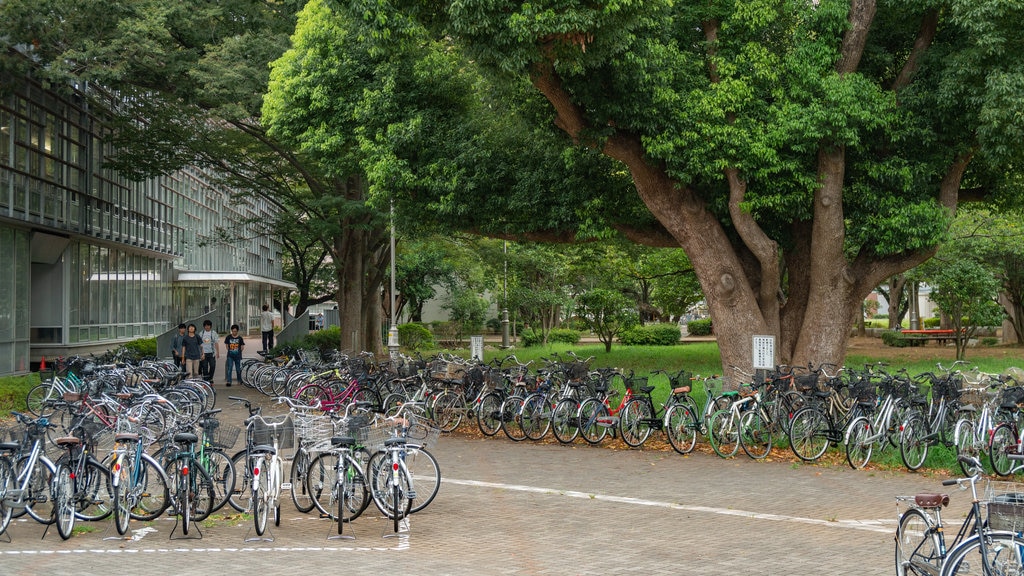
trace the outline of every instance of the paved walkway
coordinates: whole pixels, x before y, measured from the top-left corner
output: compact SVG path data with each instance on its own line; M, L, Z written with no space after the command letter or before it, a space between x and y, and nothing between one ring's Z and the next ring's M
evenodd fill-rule
M391 525L370 510L350 527L356 540L328 540L336 529L330 522L296 512L286 499L281 527L272 528L273 542L244 542L251 532L251 521L229 512L205 523L202 540L169 540L174 521L165 518L149 524L134 522L132 540L104 539L116 535L111 523L84 524L92 530L62 542L53 528L42 540L43 527L30 520L16 520L10 529L11 543L0 543L0 574L93 574L112 570L144 573L289 575L342 571L420 574L679 574L839 575L892 574L893 566L894 495L941 489L941 478L898 472L860 471L777 462L754 462L743 456L727 461L705 453L684 457L672 452L612 450L581 445L566 446L511 442L502 437L489 438L443 437L434 451L444 475L440 492L430 507L412 517L409 534L385 539ZM955 521L968 506L968 495L956 492L948 519ZM241 410L222 401L224 421L241 420ZM258 393L236 387L230 391L259 399Z

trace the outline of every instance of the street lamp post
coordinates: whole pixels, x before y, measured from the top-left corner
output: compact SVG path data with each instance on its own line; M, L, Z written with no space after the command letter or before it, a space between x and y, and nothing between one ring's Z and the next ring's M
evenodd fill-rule
M502 342L501 346L504 350L510 347L509 332L509 318L507 304L507 241L505 241L503 246L504 260L503 295L503 305L501 326L502 334Z
M390 205L390 327L388 333L388 347L390 355L393 359L397 357L399 349L398 330L396 322L396 254L395 250L396 246L394 222L394 205L392 199Z

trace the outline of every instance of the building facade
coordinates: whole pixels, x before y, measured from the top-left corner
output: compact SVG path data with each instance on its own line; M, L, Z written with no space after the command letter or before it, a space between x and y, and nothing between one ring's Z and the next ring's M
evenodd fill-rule
M261 305L285 299L281 294L295 287L281 279L280 243L275 239L258 233L243 223L270 219L274 212L270 203L256 197L237 198L216 183L210 172L193 167L142 181L132 181L104 166L104 159L115 152L105 140L102 112L91 109L81 92L57 93L29 79L2 78L0 102L0 374L26 372L42 358L103 351L135 338L155 336L182 322L212 312L216 329L224 333L232 322L257 330Z

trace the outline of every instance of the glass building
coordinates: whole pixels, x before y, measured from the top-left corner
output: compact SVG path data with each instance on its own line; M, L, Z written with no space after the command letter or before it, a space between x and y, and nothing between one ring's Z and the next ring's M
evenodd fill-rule
M181 323L209 313L216 329L224 334L232 322L257 332L262 304L286 300L283 294L295 287L281 279L280 243L243 223L271 220L275 209L263 199L233 197L229 190L218 186L208 171L192 168L137 182L104 167L104 158L114 152L104 140L103 116L88 105L80 92L67 95L49 90L29 79L4 79L0 107L0 375L29 371L41 358L103 351L135 338L158 335ZM225 243L217 234L222 229L230 230L233 240Z

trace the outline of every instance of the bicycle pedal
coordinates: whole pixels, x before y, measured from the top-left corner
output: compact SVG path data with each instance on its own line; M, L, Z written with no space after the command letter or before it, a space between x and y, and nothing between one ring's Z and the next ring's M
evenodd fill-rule
M289 482L285 482L281 484L281 490L291 490L292 486L293 485Z
M415 490L410 490L408 491L407 492L407 498L411 500L416 498L416 494Z

